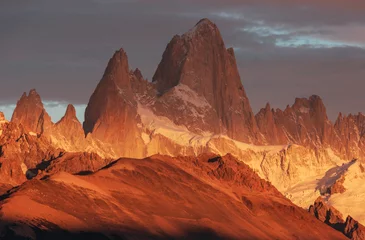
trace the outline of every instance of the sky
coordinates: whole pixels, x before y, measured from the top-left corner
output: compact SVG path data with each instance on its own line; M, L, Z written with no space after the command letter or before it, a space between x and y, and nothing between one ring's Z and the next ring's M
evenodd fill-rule
M50 0L0 0L0 111L4 111L8 120L17 101L23 93L35 88L40 94L54 122L62 117L68 103L75 104L79 119L83 121L83 112L89 98L100 80L109 59L116 50L122 48L127 52L131 69L139 67L146 78L151 79L167 44L175 34L181 34L189 30L202 18L208 18L218 25L227 46L235 49L240 75L253 109L256 112L268 102L275 108L284 108L289 104L293 104L295 97L308 97L314 94L321 96L325 103L330 119L335 120L339 112L347 114L365 111L365 0L224 0L64 0L60 1Z

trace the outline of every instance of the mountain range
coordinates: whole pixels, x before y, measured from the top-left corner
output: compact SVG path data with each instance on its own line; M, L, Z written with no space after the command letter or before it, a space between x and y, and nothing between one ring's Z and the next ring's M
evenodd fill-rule
M0 162L1 202L2 236L11 238L17 236L34 239L48 237L53 239L52 231L64 237L86 237L92 234L101 239L183 238L263 239L365 239L365 212L362 205L365 194L364 180L365 176L365 114L347 115L340 114L335 122L329 121L322 98L315 95L305 98L298 98L284 109L272 109L269 103L255 115L251 107L239 74L233 48L226 47L218 27L208 19L203 19L186 33L174 36L167 46L151 82L146 80L139 69L130 70L126 52L122 49L115 52L108 63L103 76L89 100L83 124L77 119L75 108L69 105L63 118L57 123L52 122L36 89L23 94L18 102L10 122L0 113ZM93 209L92 214L86 205Z

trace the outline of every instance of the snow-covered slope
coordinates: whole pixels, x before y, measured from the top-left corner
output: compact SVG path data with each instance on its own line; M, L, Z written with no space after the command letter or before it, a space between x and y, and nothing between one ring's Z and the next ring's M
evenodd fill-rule
M342 185L346 190L342 193L337 193L332 195L328 197L328 203L332 206L338 210L345 216L349 215L361 223L365 225L365 212L364 208L365 198L365 166L364 162L357 161L352 163L348 168L346 172L344 172L344 181Z
M321 194L317 187L318 183L323 177L328 170L342 164L344 161L337 157L331 149L312 150L298 145L293 145L259 146L236 141L225 135L219 135L208 132L197 134L190 131L186 126L174 124L170 119L161 116L157 116L149 109L139 104L138 109L138 113L141 119L143 128L142 137L145 141L148 150L146 155L160 154L164 154L172 156L177 155L198 155L205 152L210 152L222 155L230 153L248 164L262 177L270 181L280 190L296 203L304 207L308 207Z

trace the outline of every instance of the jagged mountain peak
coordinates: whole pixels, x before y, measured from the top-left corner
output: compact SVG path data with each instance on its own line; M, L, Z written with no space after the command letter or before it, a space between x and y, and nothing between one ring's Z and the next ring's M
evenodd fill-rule
M202 18L204 19L199 20L195 26L198 27L207 26L214 27L216 26L211 20L207 18Z
M62 118L58 123L63 122L61 121L77 120L78 123L77 114L76 116L76 111L75 107L71 104L68 104L67 108L65 112L65 114Z
M312 95L308 98L297 98L296 97L295 102L291 108L298 109L302 107L318 108L317 107L323 108L324 106L323 100L322 100L320 96L316 95Z
M69 117L76 118L76 111L75 107L71 104L70 103L67 107L66 111L65 116Z
M140 69L138 68L136 68L133 72L133 73L136 78L142 80L143 78L144 80L143 75Z
M26 131L35 133L39 134L43 133L52 126L51 118L50 117L44 108L42 101L40 96L35 89L29 91L29 95L23 94L17 104L12 116L11 122L22 125Z
M271 106L269 102L267 102L265 106L266 111L271 111Z
M36 90L37 89L30 89L28 96L26 92L23 93L19 101L17 102L22 102L33 103L37 104L41 107L43 107L43 104L40 96Z
M128 57L125 51L121 48L113 54L112 58L109 61L103 77L101 82L99 83L107 82L104 84L111 85L108 87L113 87L120 89L130 89L131 85L129 77L129 68ZM113 84L112 83L114 83L114 87Z
M214 123L217 126L222 125L224 129L220 129L220 133L224 132L229 136L236 139L244 140L248 142L256 142L258 136L256 124L252 110L241 81L236 62L234 56L233 49L227 51L222 37L217 26L208 19L203 19L193 28L181 36L175 36L168 45L163 55L160 63L153 78L158 92L162 95L166 93L171 89L179 85L184 85L201 97L205 98L207 102L216 113L216 118L219 122Z

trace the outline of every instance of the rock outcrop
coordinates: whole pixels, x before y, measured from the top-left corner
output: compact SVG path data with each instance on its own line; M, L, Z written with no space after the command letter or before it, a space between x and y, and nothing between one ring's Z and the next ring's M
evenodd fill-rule
M364 240L365 238L365 227L352 218L353 217L348 216L345 223L344 234L349 238L353 240Z
M350 239L355 240L365 240L365 227L359 223L350 216L347 217L345 222L341 213L333 207L328 205L323 199L322 196L315 201L314 205L310 205L309 212L322 222L323 222L335 229L341 232Z

